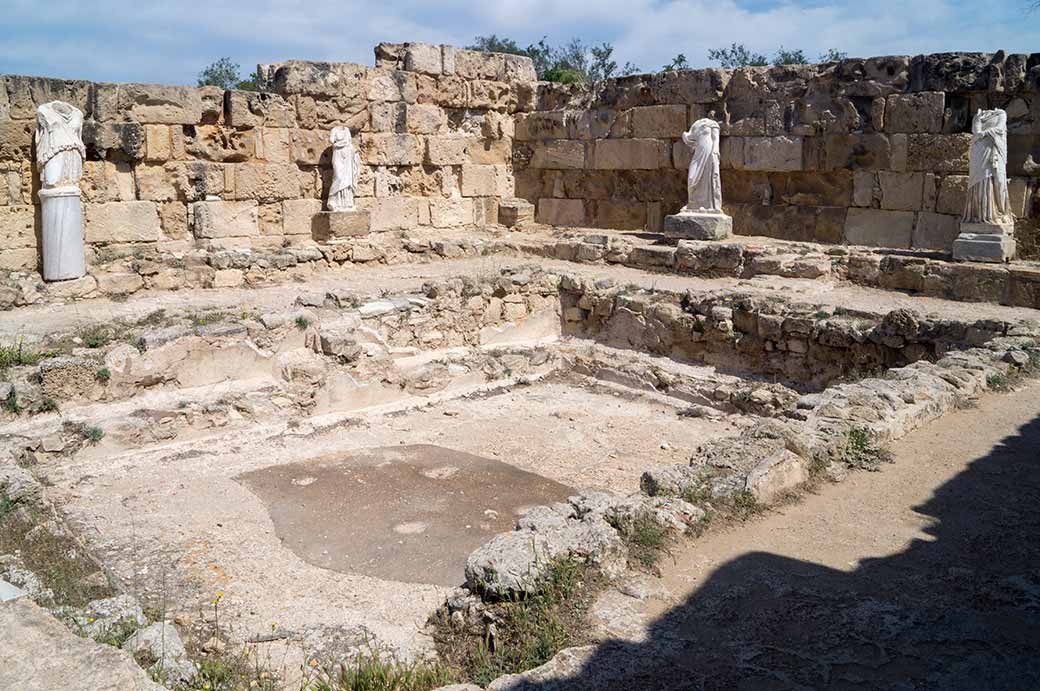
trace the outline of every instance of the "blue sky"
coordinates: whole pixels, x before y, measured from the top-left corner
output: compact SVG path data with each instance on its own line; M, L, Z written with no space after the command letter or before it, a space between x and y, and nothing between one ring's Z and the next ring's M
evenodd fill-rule
M442 0L434 2L339 0L209 0L205 3L141 0L0 0L0 72L96 80L193 84L201 67L222 56L229 56L248 72L259 62L304 59L373 63L372 46L381 41L421 41L465 45L477 35L495 33L527 43L546 35L552 43L578 36L589 42L611 41L619 63L629 61L649 71L658 68L682 51L694 66L707 65L706 50L739 42L769 55L780 45L816 56L832 46L855 56L953 51L1040 52L1040 12L1027 13L1028 0L863 0L856 2L823 2L819 0L570 0Z

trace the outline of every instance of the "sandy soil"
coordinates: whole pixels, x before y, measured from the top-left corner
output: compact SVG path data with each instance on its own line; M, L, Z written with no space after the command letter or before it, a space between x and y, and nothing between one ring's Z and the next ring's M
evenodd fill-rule
M676 550L663 567L663 579L627 589L643 599L607 593L596 606L603 623L617 638L601 647L576 676L553 689L728 688L1036 688L1040 682L1040 544L1036 539L1040 525L1040 383L1034 381L1011 395L987 395L976 409L956 411L899 441L894 447L895 463L875 474L862 472L749 523L713 532Z

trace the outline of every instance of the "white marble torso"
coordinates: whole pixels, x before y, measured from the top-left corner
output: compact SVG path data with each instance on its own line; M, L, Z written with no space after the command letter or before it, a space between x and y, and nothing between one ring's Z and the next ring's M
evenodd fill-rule
M966 204L962 220L966 223L1004 224L1013 223L1014 219L1010 209L1007 180L1007 117L1004 110L978 110L973 120L969 159L969 186Z
M348 127L335 127L330 134L330 141L333 147L332 157L333 171L333 180L329 192L327 206L329 210L334 212L351 211L355 210L355 203L354 199L357 188L360 171L360 157L353 144L351 133Z
M722 205L719 146L720 138L720 125L710 118L703 118L693 123L688 132L683 133L683 141L693 150L688 172L688 203L681 213L722 213Z
M86 273L83 226L79 182L82 175L85 150L82 140L83 113L65 102L55 101L40 105L37 110L37 129L35 134L36 158L41 187L38 195L41 205L43 276L45 280L63 280L81 277Z

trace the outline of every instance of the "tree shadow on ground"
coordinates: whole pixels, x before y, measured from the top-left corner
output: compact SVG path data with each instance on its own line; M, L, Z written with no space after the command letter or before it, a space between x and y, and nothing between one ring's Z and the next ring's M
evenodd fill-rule
M582 690L591 689L1040 689L1040 416L942 486L916 511L935 520L925 531L935 539L914 541L895 556L864 560L855 571L847 572L766 553L748 553L722 566L699 591L652 623L645 643L605 642L570 678L524 685L524 689Z

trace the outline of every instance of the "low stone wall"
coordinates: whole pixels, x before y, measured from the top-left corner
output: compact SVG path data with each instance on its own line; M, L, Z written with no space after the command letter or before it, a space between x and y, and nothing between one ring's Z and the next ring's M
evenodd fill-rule
M376 67L342 63L291 62L261 66L264 92L138 84L112 84L8 75L0 80L0 270L33 272L37 269L40 226L33 138L37 105L63 99L84 112L83 138L88 150L81 185L89 265L149 252L182 254L193 249L266 249L313 244L314 217L322 208L331 180L329 132L335 126L350 126L363 163L357 205L370 213L373 232L424 227L449 229L497 223L498 200L513 196L511 160L514 111L533 99L535 74L530 59L422 44L378 45Z
M542 85L536 111L517 116L515 158L518 196L537 204L537 219L547 224L661 231L664 215L677 212L686 201L685 173L690 153L679 137L691 122L705 116L720 120L723 199L736 233L794 240L950 251L964 205L971 120L977 108L1003 108L1008 112L1010 194L1026 249L1034 244L1040 201L1036 193L1040 171L1040 56L971 53L881 57L812 65L678 71L611 79L593 87Z

